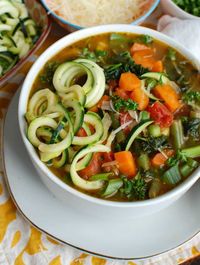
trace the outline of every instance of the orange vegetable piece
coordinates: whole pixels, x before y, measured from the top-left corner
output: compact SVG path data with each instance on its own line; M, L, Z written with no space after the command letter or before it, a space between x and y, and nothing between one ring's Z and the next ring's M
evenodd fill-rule
M131 48L130 51L131 55L135 54L133 53L135 52L143 50L147 50L151 49L151 48L143 44L138 43L134 43Z
M182 104L181 103L179 100L179 96L177 92L169 85L157 85L153 90L153 92L155 95L156 96L164 101L168 109L172 112L174 112L181 107Z
M162 153L158 152L160 153L158 153L152 158L151 163L154 167L159 167L164 165L168 158L166 158L169 157L170 157L174 154L174 150L170 149L166 149L162 151L166 154L166 155L167 157L165 157Z
M149 103L149 99L147 95L145 94L141 88L137 88L135 89L134 89L130 95L130 98L134 101L138 103L138 108L139 110L143 110L146 109Z
M156 61L153 66L152 69L153 72L163 72L163 64L161 60L157 61Z
M115 159L118 163L119 171L123 174L129 178L133 178L136 174L137 172L137 168L135 160L131 152L129 151L123 151L115 153L114 154Z
M119 84L120 89L122 89L126 91L132 91L136 88L140 87L141 85L141 81L135 74L128 72L124 73L122 73L120 77Z
M139 64L146 68L152 69L155 62L154 55L154 53L152 49L145 49L147 50L143 50L135 52L132 56L132 57L136 64Z

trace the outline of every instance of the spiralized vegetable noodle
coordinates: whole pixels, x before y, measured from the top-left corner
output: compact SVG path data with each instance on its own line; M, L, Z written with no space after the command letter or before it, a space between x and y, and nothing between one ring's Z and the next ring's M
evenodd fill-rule
M103 24L122 23L130 23L132 22L146 11L154 1L152 0L106 0L49 0L45 0L50 9L61 17L74 24L82 26L91 26Z

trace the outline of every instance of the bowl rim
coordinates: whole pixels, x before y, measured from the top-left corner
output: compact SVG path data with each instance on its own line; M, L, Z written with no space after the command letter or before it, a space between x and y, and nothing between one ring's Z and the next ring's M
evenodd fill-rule
M22 57L14 67L13 67L1 77L0 78L0 87L4 85L4 81L6 83L7 80L11 78L12 78L13 75L26 63L28 58L36 52L41 46L46 39L50 32L52 27L52 21L50 17L46 15L47 19L47 24L46 28L42 33L37 41L34 45L29 51L26 56ZM39 4L44 10L44 8L41 3L37 2L38 6Z
M36 164L39 170L44 174L53 182L66 192L69 192L74 195L87 201L102 205L122 208L129 207L138 207L152 205L168 200L172 199L185 192L199 179L198 173L200 168L196 170L185 180L176 187L166 193L155 198L142 201L122 202L110 201L90 196L75 189L65 183L52 173L48 168L39 158L37 153L32 145L28 140L26 136L26 122L24 118L24 114L26 111L28 99L35 77L37 77L40 71L48 60L53 57L64 48L82 39L92 36L99 35L99 34L115 32L139 34L146 34L150 35L155 39L162 43L164 43L177 50L182 54L198 69L200 69L200 62L189 51L176 41L161 33L151 29L144 27L120 24L116 24L114 25L106 25L93 27L80 30L70 34L62 38L49 47L35 62L27 75L22 87L19 99L18 110L18 119L21 136L32 161Z
M58 15L53 11L51 10L46 2L46 0L41 0L42 3L45 8L49 14L50 14L55 18L62 22L64 24L68 26L77 30L87 28L87 26L83 27L76 24L74 24L70 22ZM154 10L155 10L158 5L160 1L161 0L154 0L154 2L149 9L149 10L142 15L137 18L137 19L130 23L131 25L135 25L139 24L143 21L149 16L151 15Z
M161 5L163 2L168 3L169 3L174 10L174 11L179 12L179 15L183 17L181 18L188 19L195 19L199 20L200 18L200 17L194 15L187 12L181 8L175 3L174 2L173 0L161 0ZM177 17L179 18L178 15Z

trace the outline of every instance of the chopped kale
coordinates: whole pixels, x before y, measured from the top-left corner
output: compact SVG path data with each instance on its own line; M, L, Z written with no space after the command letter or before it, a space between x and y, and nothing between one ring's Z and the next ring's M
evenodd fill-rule
M153 153L159 150L160 149L169 148L170 146L168 140L169 139L165 136L164 135L157 137L153 137L143 138L139 139L140 143L140 147L143 151L148 153L149 154Z
M184 130L184 134L187 136L191 136L193 139L194 140L199 140L200 136L200 119L198 118L193 118L183 117L182 120Z
M130 72L134 73L138 76L140 76L145 73L149 71L149 69L147 68L142 67L141 65L135 64L135 63L131 57L130 53L128 52L122 52L114 57L113 59L112 57L112 64L105 66L104 70L107 82L111 80L114 80L119 79L121 74L125 72Z

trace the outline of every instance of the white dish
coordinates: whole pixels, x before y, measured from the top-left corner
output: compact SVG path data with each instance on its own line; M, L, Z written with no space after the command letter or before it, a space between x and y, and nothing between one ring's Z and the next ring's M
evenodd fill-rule
M161 0L161 5L163 10L165 14L169 14L169 15L183 19L196 19L200 20L200 17L195 16L186 12L180 8L171 0Z
M19 101L18 115L20 130L23 141L32 161L42 180L52 193L66 203L72 202L81 208L86 208L90 212L94 211L98 213L99 216L115 215L116 218L125 219L149 214L160 210L174 202L181 196L197 181L199 177L198 173L200 169L198 169L182 183L172 190L156 198L148 200L133 202L120 202L104 200L87 195L67 185L51 172L45 164L40 160L36 151L27 138L26 133L27 125L24 116L27 110L27 104L29 99L29 95L32 88L33 83L40 71L47 62L60 51L64 48L83 39L93 36L105 33L120 32L124 32L138 34L147 34L160 41L163 42L177 50L182 54L190 61L191 61L196 68L200 69L200 63L191 53L174 40L159 32L144 27L125 25L105 25L81 30L66 36L55 43L44 52L34 64L25 79L20 96Z
M90 214L84 209L77 209L75 205L64 204L54 197L42 183L28 156L20 136L17 121L17 113L18 95L16 95L10 106L6 117L4 129L4 160L8 186L12 197L20 211L34 226L62 242L91 253L102 256L121 259L132 259L143 258L161 253L173 248L188 240L200 230L200 191L200 182L198 181L183 197L167 208L145 218L141 217L133 220L129 219L122 222L117 219L110 219L110 216L96 217L96 212L90 212Z

